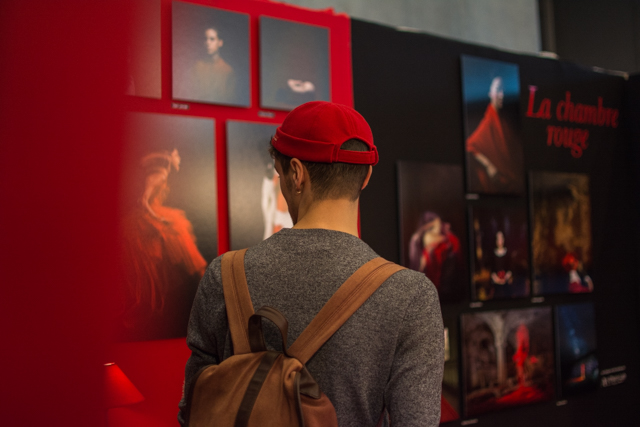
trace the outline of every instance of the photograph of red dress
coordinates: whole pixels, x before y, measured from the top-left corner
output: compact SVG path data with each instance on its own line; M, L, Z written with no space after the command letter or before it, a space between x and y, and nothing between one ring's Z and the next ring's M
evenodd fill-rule
M474 165L470 172L477 180L482 192L504 192L517 191L520 185L522 169L517 160L522 160L522 153L517 144L513 142L515 138L509 124L504 121L494 106L490 102L486 109L484 117L476 129L467 140L466 145L467 152L475 156L482 155L489 160L496 170L495 176L491 177L485 168L477 161L470 160L470 165Z
M463 167L457 165L441 164L422 162L399 161L397 170L398 178L398 203L400 223L400 259L403 266L425 274L435 284L441 303L446 302L458 301L464 297L468 282L466 226L467 220L465 208Z
M204 273L207 263L198 250L192 226L183 210L163 205L169 191L168 180L171 170L179 171L180 158L176 149L171 152L154 152L144 157L141 162L145 177L144 191L137 206L124 219L124 258L128 285L125 292L121 329L121 337L126 340L146 340L184 336L191 306L198 284Z
M125 136L128 148L124 152L120 208L123 281L113 285L119 293L118 311L115 326L118 342L126 342L177 338L186 336L191 306L199 283L209 262L213 260L218 253L214 120L149 113L132 112L127 115Z
M421 219L421 225L411 238L409 254L410 268L424 273L434 284L439 292L455 285L457 270L461 264L460 241L452 231L449 223L443 222L436 213L428 211L424 213Z

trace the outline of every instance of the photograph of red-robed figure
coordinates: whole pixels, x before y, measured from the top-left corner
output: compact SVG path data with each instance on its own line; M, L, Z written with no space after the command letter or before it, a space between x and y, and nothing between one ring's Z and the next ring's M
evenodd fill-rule
M116 328L119 341L144 341L182 337L186 334L191 306L199 283L208 264L217 254L216 183L214 149L214 120L145 113L130 113L127 119L127 150L124 160L125 165L122 183L121 234L124 280L118 290L120 297Z
M471 193L496 194L523 194L525 180L519 110L519 82L518 65L468 56L463 56L461 60L464 113L465 117L465 146L467 170L467 191Z
M444 302L458 301L464 297L468 282L466 230L467 226L462 166L422 162L398 161L398 189L401 247L400 253L402 265L425 274L437 289L440 300Z

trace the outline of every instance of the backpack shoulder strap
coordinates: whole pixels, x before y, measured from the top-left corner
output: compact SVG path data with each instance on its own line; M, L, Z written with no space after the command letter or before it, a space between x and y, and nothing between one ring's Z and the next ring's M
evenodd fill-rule
M224 254L221 261L221 269L222 281L227 317L233 345L234 354L243 354L251 352L248 331L248 326L249 318L254 314L254 310L249 293L244 266L244 259L247 249L235 251L231 251Z
M287 352L305 364L319 349L378 288L384 282L392 275L405 268L379 257L366 263L355 272L334 294L291 346Z

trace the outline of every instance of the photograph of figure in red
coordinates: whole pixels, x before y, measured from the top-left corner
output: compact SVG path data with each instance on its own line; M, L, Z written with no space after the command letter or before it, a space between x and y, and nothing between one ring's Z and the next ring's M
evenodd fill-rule
M592 266L591 207L588 175L584 174L548 172L535 172L531 174L533 215L532 222L532 244L534 273L533 294L541 295L563 293L588 293L593 291L594 285L590 275Z
M472 416L513 406L517 406L552 399L555 394L554 353L551 312L551 307L491 311L475 313L466 313L462 315L464 395L466 406L466 416Z
M459 239L451 230L451 225L441 219L437 213L426 211L421 217L419 227L411 237L409 257L410 261L410 268L423 273L433 282L437 289L450 286L460 262L461 256Z
M134 113L129 116L127 137L130 143L124 176L122 229L123 257L126 279L122 291L122 301L118 325L118 338L122 341L141 341L185 336L191 305L198 285L207 265L216 254L215 180L213 150L213 121L140 113Z
M467 191L471 193L500 194L521 194L524 190L524 171L523 154L519 112L519 70L517 65L503 62L484 59L465 55L461 58L463 95L466 136L465 148L467 155Z
M466 260L467 247L466 232L466 213L462 166L454 165L402 161L398 163L398 188L401 246L401 264L424 274L435 284L441 301L457 301L461 299L468 285L468 272Z

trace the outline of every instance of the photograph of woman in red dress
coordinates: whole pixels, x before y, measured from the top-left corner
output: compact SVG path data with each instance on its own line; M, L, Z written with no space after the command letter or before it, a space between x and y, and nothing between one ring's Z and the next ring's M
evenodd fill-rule
M467 223L462 167L454 165L402 161L398 163L398 186L401 244L401 261L402 265L425 274L436 286L441 301L456 301L462 298L468 286L468 269L466 261L467 245L466 235Z
M122 341L141 341L185 336L192 302L198 285L207 265L217 255L215 171L213 147L213 121L209 120L141 113L133 113L129 116L127 137L129 144L125 174L123 178L122 227L123 261L126 281L121 288L122 301L118 321L118 338Z

